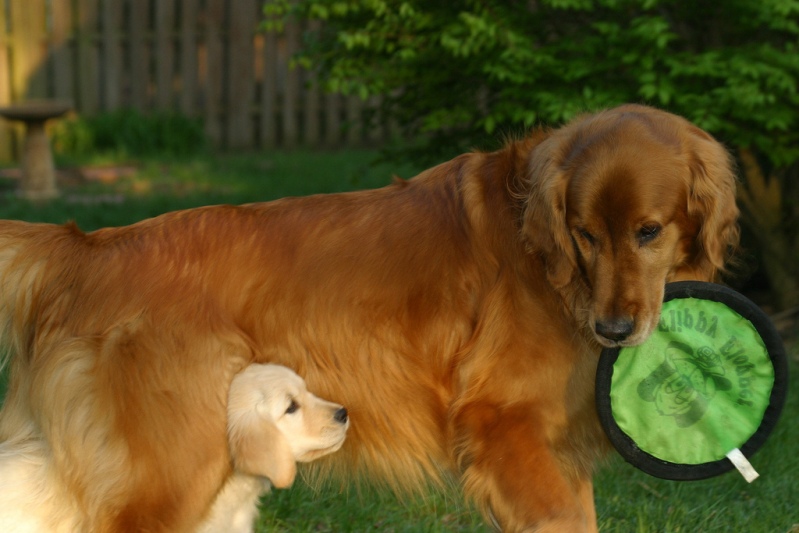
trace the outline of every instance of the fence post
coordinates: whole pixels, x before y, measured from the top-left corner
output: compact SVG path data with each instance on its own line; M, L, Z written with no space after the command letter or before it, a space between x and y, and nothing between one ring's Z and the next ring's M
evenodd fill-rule
M77 75L80 82L78 86L78 99L77 106L81 112L91 115L99 110L99 73L97 53L98 0L77 0L78 13L77 44L77 64L78 70Z
M345 124L347 144L350 147L359 147L362 143L362 100L356 95L350 95L346 97L346 120Z
M52 0L52 10L51 14L52 24L52 34L50 38L50 57L52 66L54 95L56 99L70 101L74 103L75 97L74 75L75 63L72 47L74 43L73 31L75 22L73 18L72 0Z
M12 33L12 98L16 100L46 97L46 71L44 67L46 63L46 23L45 4L44 0L12 0L10 4L10 14Z
M156 108L161 111L174 110L173 88L172 84L174 71L174 24L175 6L173 0L157 0L156 5L155 28L155 47L157 51L156 68Z
M253 41L257 23L254 18L257 8L255 0L239 0L228 5L230 9L228 30L227 79L227 95L225 105L227 146L234 149L249 148L253 147L253 102L254 68Z
M120 106L120 101L122 81L120 29L121 23L121 3L117 1L102 2L101 6L102 12L100 16L102 23L100 50L102 65L102 109L106 111L117 110Z
M300 34L300 30L297 23L293 21L288 21L285 26L283 37L284 49L278 51L283 53L279 59L279 68L283 81L281 106L283 133L283 146L287 148L295 148L299 142L299 131L297 109L299 104L300 88L299 74L297 70L290 67L290 60L296 52Z
M181 54L180 63L180 108L182 113L188 116L196 116L197 112L198 72L198 48L197 44L198 6L198 0L183 0L182 5L183 10L180 25Z
M11 101L10 66L8 60L8 36L6 31L7 25L5 9L0 9L0 106L7 106ZM6 121L0 119L0 161L7 161L11 160L13 156L12 151L11 129Z
M128 32L129 38L128 47L130 51L130 73L131 83L130 92L131 106L140 111L146 111L149 107L149 99L148 88L150 80L150 42L148 36L149 2L137 2L135 10L131 8Z
M214 145L220 145L222 141L222 131L220 127L220 104L222 89L223 63L221 27L224 21L225 5L223 0L208 0L205 7L204 19L205 23L204 33L205 43L205 61L203 67L203 76L201 82L204 87L204 118L206 134Z
M274 148L278 145L277 122L278 89L277 74L277 57L278 39L274 30L263 34L262 69L260 109L260 132L262 148Z

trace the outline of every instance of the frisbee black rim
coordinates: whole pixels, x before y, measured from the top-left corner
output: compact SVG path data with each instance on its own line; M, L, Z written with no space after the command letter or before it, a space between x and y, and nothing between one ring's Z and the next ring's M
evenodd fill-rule
M788 378L788 364L783 344L778 332L766 314L753 302L738 292L718 284L694 281L667 283L663 303L676 299L695 298L715 301L725 305L750 322L762 339L774 369L774 381L768 403L759 427L739 448L745 457L751 457L764 443L778 421L787 396ZM600 421L611 443L627 462L649 474L661 478L675 480L699 480L719 475L735 468L727 458L699 464L685 464L666 461L652 455L638 447L633 439L619 427L612 415L610 392L614 366L622 348L607 348L602 350L598 365L596 381L596 403Z

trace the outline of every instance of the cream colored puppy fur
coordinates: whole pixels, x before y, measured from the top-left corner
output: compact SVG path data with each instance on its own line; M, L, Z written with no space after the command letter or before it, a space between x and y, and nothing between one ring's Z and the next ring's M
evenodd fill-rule
M302 378L286 367L269 364L252 364L236 376L231 385L228 402L228 435L235 471L218 496L208 517L197 533L243 533L252 531L257 512L258 497L271 487L285 488L291 485L296 475L296 462L308 462L339 449L343 443L349 423L346 409L340 405L320 399L308 391Z

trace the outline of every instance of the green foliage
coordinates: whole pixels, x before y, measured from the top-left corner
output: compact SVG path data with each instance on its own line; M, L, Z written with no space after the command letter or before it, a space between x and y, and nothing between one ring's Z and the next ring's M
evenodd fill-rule
M383 109L411 136L430 132L431 143L459 140L457 150L503 132L511 132L538 123L558 124L581 112L630 101L648 103L680 113L734 146L754 146L778 166L799 159L799 49L799 0L733 0L726 2L683 2L676 0L543 0L536 2L493 0L272 0L265 3L268 28L276 29L292 18L324 21L318 30L308 31L298 62L321 69L329 90L366 96L383 95Z
M207 145L201 121L171 112L156 112L145 114L133 109L122 109L115 111L104 113L89 117L82 117L61 121L57 124L53 136L53 143L55 154L71 158L85 156L98 153L108 153L125 157L138 157L155 155L182 156L200 153Z

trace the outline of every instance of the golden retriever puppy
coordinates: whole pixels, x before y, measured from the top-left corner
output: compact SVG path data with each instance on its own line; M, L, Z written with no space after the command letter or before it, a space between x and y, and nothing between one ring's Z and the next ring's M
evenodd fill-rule
M308 462L338 450L344 441L349 423L347 411L343 406L321 399L309 392L302 378L286 367L270 364L254 364L247 367L232 380L228 400L228 434L231 455L235 470L219 494L205 523L198 529L198 533L243 533L252 531L259 497L272 486L279 488L291 486L296 474L296 462Z
M296 473L296 462L307 462L338 450L344 441L349 423L347 412L343 406L323 400L309 392L302 378L286 367L270 364L252 364L234 377L228 396L228 438L234 470L217 496L203 524L197 529L197 533L242 533L252 531L257 514L259 497L271 487L285 488L291 485ZM0 444L0 530L4 533L79 533L83 522L79 505L59 483L58 476L53 475L41 442L30 441L23 443L10 441Z
M296 369L316 394L339 401L359 417L341 451L311 465L318 473L385 481L400 490L424 486L427 479L457 478L469 498L506 531L595 531L592 467L608 448L595 412L593 383L600 348L642 343L658 322L665 283L679 279L715 280L738 238L734 172L727 151L709 135L680 117L645 106L628 105L582 116L557 129L537 131L492 153L472 152L381 189L174 212L130 226L83 233L77 227L0 221L0 323L11 352L10 385L0 418L0 441L34 443L48 458L47 475L56 477L80 510L82 532L194 531L231 473L227 434L227 391L234 376L251 363L276 363Z

